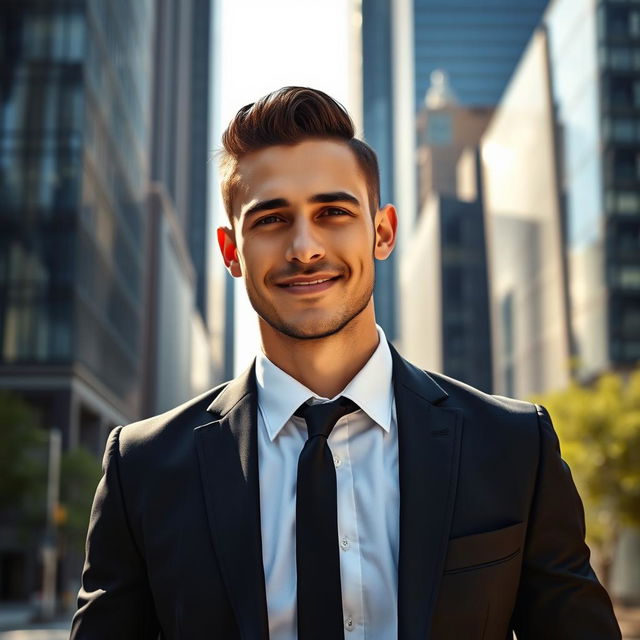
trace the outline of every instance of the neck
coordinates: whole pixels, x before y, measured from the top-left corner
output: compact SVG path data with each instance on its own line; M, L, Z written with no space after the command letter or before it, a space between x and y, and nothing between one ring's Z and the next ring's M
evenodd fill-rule
M319 396L327 398L332 398L342 391L363 367L377 348L379 340L372 301L364 310L338 333L323 338L303 340L287 336L277 331L260 319L260 328L263 351L270 361Z

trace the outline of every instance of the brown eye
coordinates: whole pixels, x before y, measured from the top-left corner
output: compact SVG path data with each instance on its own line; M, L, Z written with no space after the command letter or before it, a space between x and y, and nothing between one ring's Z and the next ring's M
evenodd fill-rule
M281 221L281 217L274 215L270 215L263 218L262 218L256 222L256 226L261 225L266 225L271 224L275 222Z

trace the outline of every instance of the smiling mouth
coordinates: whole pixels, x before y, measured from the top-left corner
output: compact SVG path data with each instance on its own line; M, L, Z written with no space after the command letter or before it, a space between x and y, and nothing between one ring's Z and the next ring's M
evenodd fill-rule
M288 287L301 287L312 286L316 285L336 279L337 277L331 278L326 278L305 282L299 282L283 285L281 286Z
M281 288L286 290L291 293L298 293L302 294L307 293L319 293L331 287L335 281L342 277L340 275L336 276L323 278L318 278L314 280L295 282L277 285Z

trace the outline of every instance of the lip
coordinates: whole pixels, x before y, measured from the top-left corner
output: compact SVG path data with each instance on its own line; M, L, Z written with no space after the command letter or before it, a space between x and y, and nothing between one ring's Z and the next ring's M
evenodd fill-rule
M315 274L312 276L298 276L279 283L277 286L281 289L293 295L306 295L320 293L332 287L341 277L340 275L322 274Z

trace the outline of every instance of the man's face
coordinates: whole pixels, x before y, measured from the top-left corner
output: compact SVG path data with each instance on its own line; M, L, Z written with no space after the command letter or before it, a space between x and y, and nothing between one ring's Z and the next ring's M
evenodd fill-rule
M343 142L328 140L308 140L292 146L274 146L247 155L238 163L239 183L233 202L234 229L219 229L218 236L225 261L233 276L244 276L248 297L263 323L287 336L302 339L321 338L338 332L363 311L371 302L374 283L374 257L386 258L392 248L395 235L395 212L388 206L371 218L366 181L350 148Z

